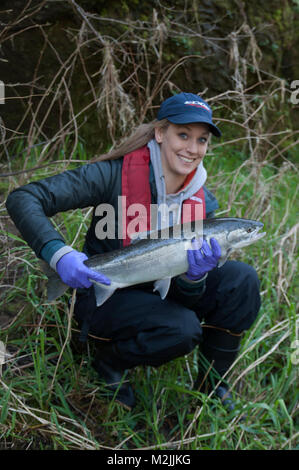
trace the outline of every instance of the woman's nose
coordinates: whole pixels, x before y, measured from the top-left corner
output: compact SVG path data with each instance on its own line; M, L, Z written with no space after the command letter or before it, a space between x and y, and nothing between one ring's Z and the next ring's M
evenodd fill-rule
M188 143L187 149L189 153L196 154L198 151L198 146L196 141L194 140L190 140Z

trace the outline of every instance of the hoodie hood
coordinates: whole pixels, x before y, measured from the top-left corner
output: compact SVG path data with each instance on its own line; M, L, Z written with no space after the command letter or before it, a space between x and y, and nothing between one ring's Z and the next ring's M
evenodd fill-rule
M158 213L156 229L158 229L180 223L182 207L183 201L187 199L199 199L193 196L204 184L207 177L207 173L202 162L199 164L193 177L188 184L175 194L166 194L166 187L161 158L160 147L156 140L152 139L147 145L150 152L150 157L153 168L157 192Z

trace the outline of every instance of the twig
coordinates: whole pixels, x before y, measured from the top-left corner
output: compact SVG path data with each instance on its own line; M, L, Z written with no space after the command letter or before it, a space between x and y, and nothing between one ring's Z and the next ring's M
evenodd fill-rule
M71 336L71 322L75 303L76 295L76 289L73 290L73 291L71 303L70 307L68 311L68 319L67 332L65 340L63 345L62 346L60 354L56 365L51 384L49 388L49 400L50 398L52 393L55 380L57 372L57 370L60 364L60 361L62 357L64 350Z
M54 328L59 328L64 329L69 328L62 325L52 324L46 324L48 323L42 324L26 323L22 326L27 327L34 327L49 328L47 327ZM88 337L90 337L90 338L102 341L108 341L106 342L112 341L110 340L112 339L108 338L99 337L90 333L88 333ZM80 333L80 330L75 328L71 328L71 332L72 331Z

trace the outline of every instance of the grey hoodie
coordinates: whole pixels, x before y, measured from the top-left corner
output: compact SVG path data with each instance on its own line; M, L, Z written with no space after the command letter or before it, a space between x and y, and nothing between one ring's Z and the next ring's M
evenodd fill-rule
M157 229L172 225L180 222L181 218L182 204L185 199L199 199L194 195L204 184L207 177L207 173L202 162L198 165L196 172L188 185L178 192L174 194L166 194L166 190L165 179L161 159L160 147L156 140L152 139L147 145L150 151L150 157L153 168L157 192L158 215L156 227ZM167 207L173 209L167 211Z

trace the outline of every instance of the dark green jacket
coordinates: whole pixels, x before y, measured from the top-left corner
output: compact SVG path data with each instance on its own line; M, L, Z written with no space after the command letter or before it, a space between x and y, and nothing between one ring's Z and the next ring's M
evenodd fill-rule
M48 178L22 186L10 193L5 204L9 214L24 239L34 251L38 257L41 257L41 250L49 241L58 240L64 242L64 238L54 227L49 219L57 213L79 208L94 207L93 215L90 227L86 235L83 251L89 256L99 253L113 250L122 247L122 240L108 238L100 241L96 236L95 227L101 217L95 215L96 208L99 204L106 203L111 204L115 210L115 226L117 232L118 214L118 196L121 196L122 158L115 160L86 164L74 170L69 170ZM204 188L205 192L206 212L206 217L213 217L213 213L218 207L218 202L211 192ZM150 184L153 204L157 203L157 195L153 172L151 168L150 175Z
M121 247L121 240L115 239L97 240L95 233L95 226L101 217L95 215L95 208L102 203L109 203L114 207L117 227L118 217L118 198L121 194L121 181L122 159L111 161L98 162L84 165L74 170L69 170L48 178L22 186L10 193L6 202L8 212L24 239L39 257L41 250L46 243L55 239L64 240L61 234L57 232L48 218L58 213L78 208L84 208L92 206L94 210L91 224L86 236L84 250L90 255L106 251L110 251ZM213 216L214 210L218 208L217 200L210 191L205 188L206 212L208 217ZM152 196L152 204L157 203L157 197L153 174L151 171L150 183Z

